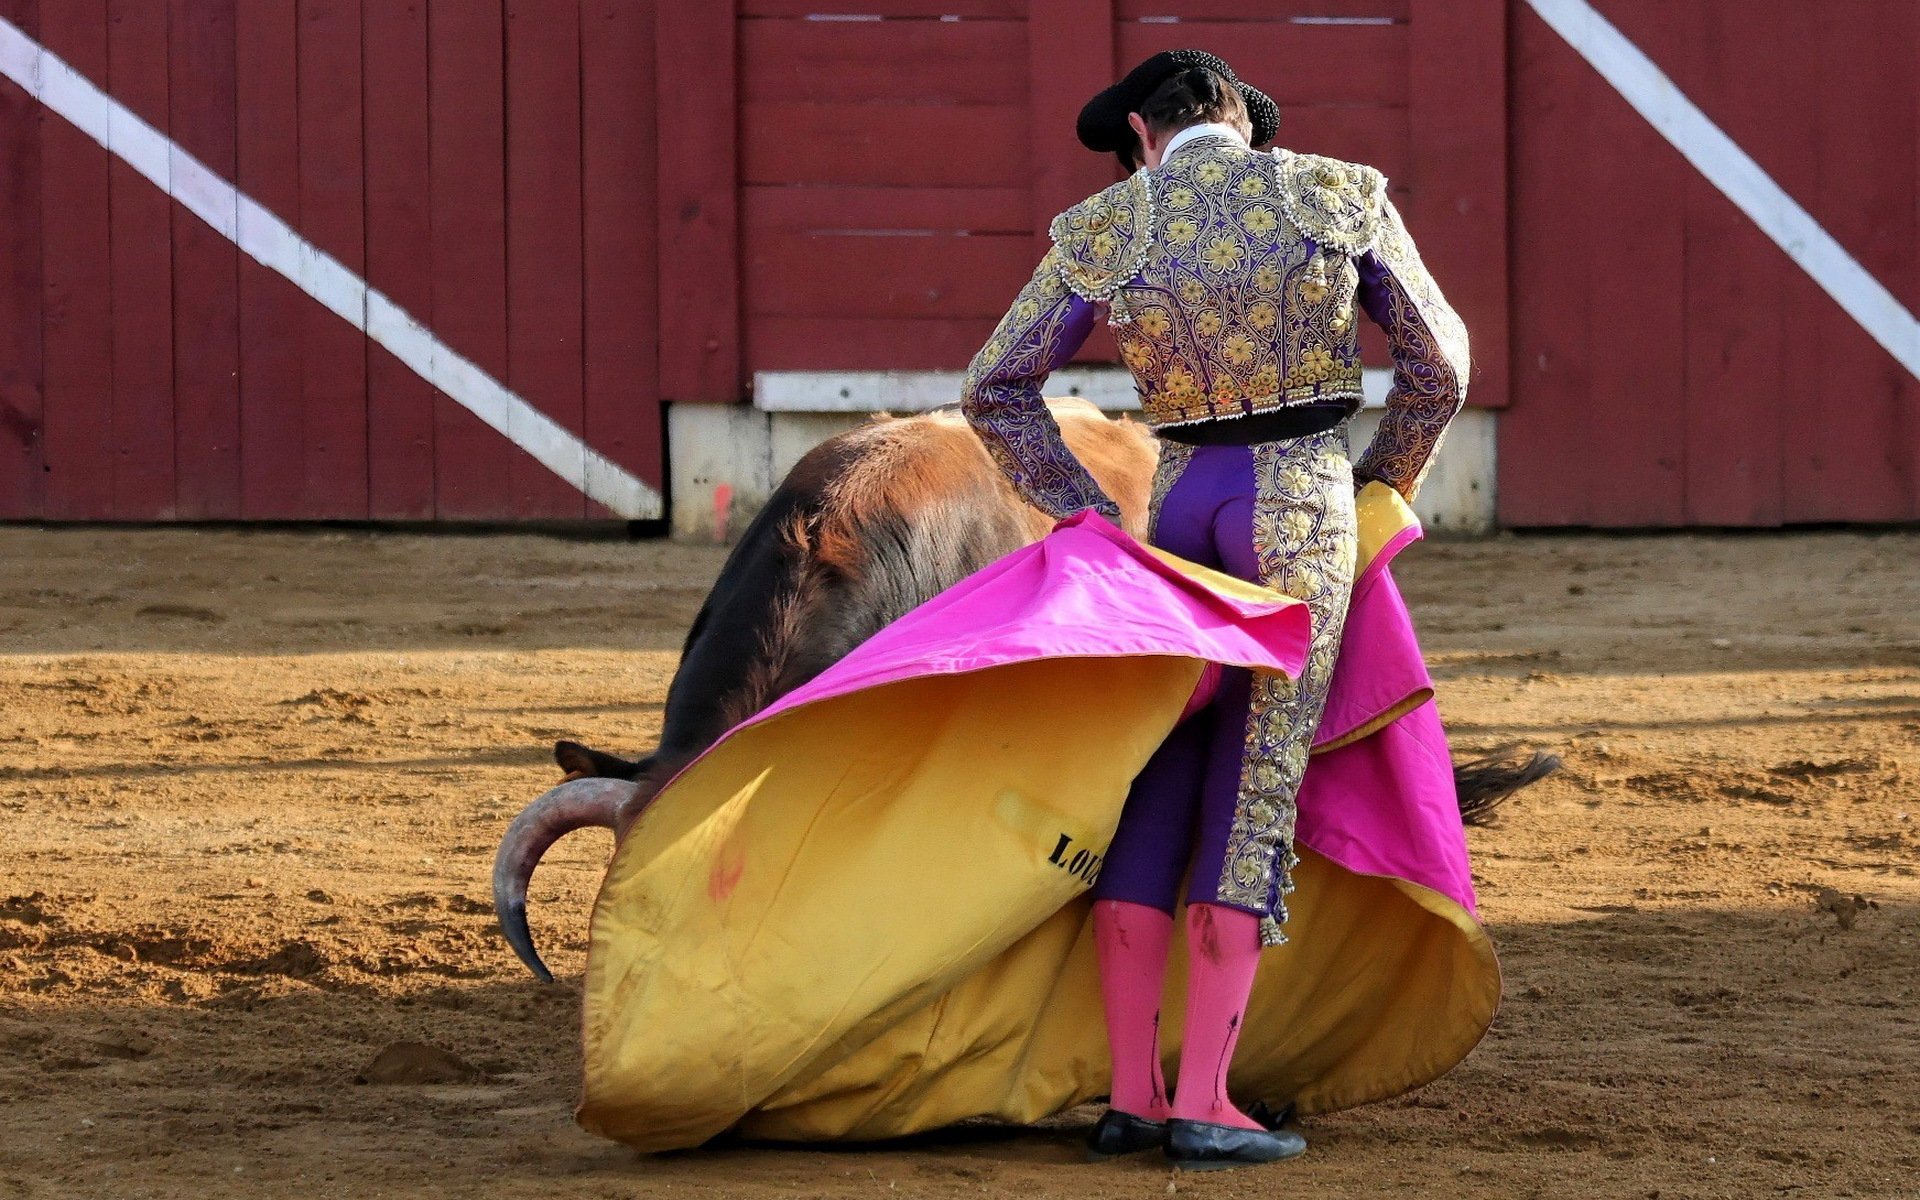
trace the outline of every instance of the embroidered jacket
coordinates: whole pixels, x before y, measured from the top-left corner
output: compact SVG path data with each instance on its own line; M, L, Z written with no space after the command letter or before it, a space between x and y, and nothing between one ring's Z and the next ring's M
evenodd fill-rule
M1376 169L1281 149L1256 153L1233 138L1193 138L1158 168L1141 171L1061 214L1051 225L1052 248L967 371L963 410L1001 467L1030 502L1059 517L1089 506L1111 515L1118 510L1067 449L1039 393L1043 379L1078 350L1104 306L1124 362L1133 374L1146 422L1157 427L1263 412L1292 405L1335 402L1357 411L1362 402L1356 304L1387 333L1395 373L1379 433L1354 465L1357 478L1383 481L1412 499L1446 427L1464 400L1469 362L1466 330L1426 271Z

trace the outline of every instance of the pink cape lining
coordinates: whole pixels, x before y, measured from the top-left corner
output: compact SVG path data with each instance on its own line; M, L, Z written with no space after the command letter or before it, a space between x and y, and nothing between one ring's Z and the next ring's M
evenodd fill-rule
M1168 564L1092 511L1066 519L1042 541L1013 552L899 618L831 667L737 728L762 724L807 705L914 678L979 671L1046 658L1160 655L1297 673L1308 647L1308 613L1302 604L1249 601L1217 593ZM1378 721L1381 727L1336 748L1314 753L1299 797L1299 842L1351 871L1406 880L1447 896L1473 913L1475 900L1446 739L1434 701L1410 702L1433 689L1404 603L1387 567L1392 557L1420 536L1416 527L1391 538L1357 578L1317 747ZM1079 736L1068 713L1037 736Z

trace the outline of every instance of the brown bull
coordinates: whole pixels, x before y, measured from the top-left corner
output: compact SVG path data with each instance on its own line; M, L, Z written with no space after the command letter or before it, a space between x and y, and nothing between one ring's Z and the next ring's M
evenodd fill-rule
M906 418L883 418L823 443L798 462L736 544L693 624L666 699L660 747L636 762L562 741L555 756L569 776L596 779L554 789L526 808L508 828L497 853L493 877L495 904L504 935L525 964L544 980L552 978L533 948L525 911L528 882L542 854L562 835L584 827L610 827L618 838L667 781L732 727L817 675L894 619L996 559L1047 534L1053 520L1018 498L958 412L942 411ZM1145 428L1128 420L1109 421L1089 402L1051 401L1068 445L1120 507L1129 533L1143 535L1157 450ZM1553 761L1536 756L1527 762L1480 761L1456 768L1463 810L1483 809L1551 769Z

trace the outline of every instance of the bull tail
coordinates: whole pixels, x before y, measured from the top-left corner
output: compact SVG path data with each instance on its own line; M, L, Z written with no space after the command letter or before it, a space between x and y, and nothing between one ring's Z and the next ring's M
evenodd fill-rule
M1487 824L1496 809L1514 794L1558 770L1562 764L1558 756L1523 750L1514 744L1497 748L1482 757L1454 764L1454 775L1460 811L1464 823L1471 825Z

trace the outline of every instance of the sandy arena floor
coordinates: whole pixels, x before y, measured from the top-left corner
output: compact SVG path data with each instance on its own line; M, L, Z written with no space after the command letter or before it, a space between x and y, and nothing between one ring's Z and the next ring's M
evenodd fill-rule
M1091 1168L1076 1161L1083 1111L1039 1130L848 1152L731 1149L642 1160L573 1126L576 985L537 986L494 934L485 879L496 837L512 813L556 778L545 748L557 735L628 750L650 746L680 638L721 558L716 549L539 538L5 528L0 545L0 1197L87 1196L1071 1196L1798 1197L1920 1194L1920 534L1514 539L1420 547L1401 561L1459 749L1522 739L1565 754L1568 768L1471 834L1485 914L1504 952L1507 1003L1487 1041L1455 1074L1404 1100L1310 1121L1311 1155L1285 1167L1177 1180L1150 1158ZM582 835L560 846L535 882L535 929L562 978L577 977L607 839ZM379 1050L402 1039L433 1044L472 1065L470 1078L429 1085L355 1082Z

